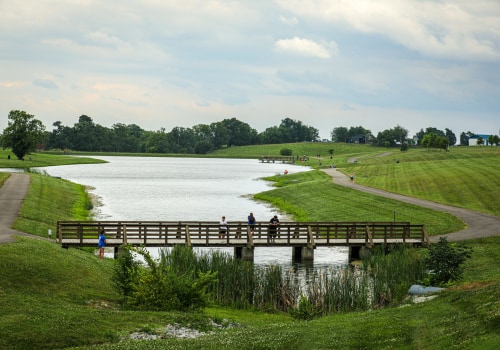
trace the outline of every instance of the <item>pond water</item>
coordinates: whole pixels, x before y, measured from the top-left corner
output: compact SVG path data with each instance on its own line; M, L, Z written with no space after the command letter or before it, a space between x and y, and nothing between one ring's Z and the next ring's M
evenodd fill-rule
M95 210L95 220L124 220L136 221L140 220L169 221L218 221L223 214L228 221L246 221L249 212L253 212L257 220L268 222L273 215L277 214L282 222L290 219L267 204L252 200L250 195L272 189L271 184L261 179L265 177L280 174L284 177L285 170L290 174L309 170L309 168L297 165L278 163L261 163L254 159L219 159L197 158L143 157L92 156L108 162L100 164L85 164L38 168L52 176L60 177L89 187L89 193L95 197L99 203ZM292 248L259 248L255 249L254 260L256 264L279 264L285 267L297 267L306 266L292 261ZM347 264L347 248L322 248L315 249L314 263L310 267L328 267ZM232 249L219 248L232 254Z

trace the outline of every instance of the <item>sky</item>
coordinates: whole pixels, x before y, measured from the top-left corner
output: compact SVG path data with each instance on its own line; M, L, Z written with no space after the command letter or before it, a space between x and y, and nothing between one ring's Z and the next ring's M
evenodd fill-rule
M108 127L118 123L139 125L143 129L153 131L207 124L235 117L260 132L288 118L318 129L321 138L330 139L333 128L361 126L375 134L399 125L407 129L410 136L428 127L452 130L457 136L468 131L479 134L498 134L500 127L500 0L249 0L245 1L187 0L0 0L0 116L0 132L6 127L10 110L21 110L33 115L51 131L56 120L67 126L73 126L81 115L87 115L97 124Z

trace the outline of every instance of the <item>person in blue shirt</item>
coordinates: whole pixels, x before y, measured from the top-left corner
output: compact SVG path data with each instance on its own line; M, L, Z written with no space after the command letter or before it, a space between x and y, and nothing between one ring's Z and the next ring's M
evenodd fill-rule
M255 227L256 220L252 212L251 212L248 217L248 223L250 230L250 231L253 236Z
M104 249L106 245L106 237L104 233L104 230L101 230L99 234L98 246L99 250L99 258L102 259L104 258Z

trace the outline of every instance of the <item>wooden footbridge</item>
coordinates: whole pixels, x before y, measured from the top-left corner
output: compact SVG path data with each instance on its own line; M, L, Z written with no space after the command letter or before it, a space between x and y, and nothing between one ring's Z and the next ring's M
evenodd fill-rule
M281 222L275 232L270 229L267 223L258 223L252 227L245 222L233 222L226 225L226 231L222 232L219 222L171 221L59 221L57 227L57 241L64 247L97 247L99 232L103 231L107 239L107 246L117 248L123 245L132 245L148 247L171 247L177 245L185 245L195 247L234 247L235 257L253 260L253 252L255 247L292 247L294 257L303 260L312 260L314 256L314 248L322 246L350 246L350 258L357 258L362 249L369 249L376 245L406 244L416 246L426 246L430 244L424 225L417 225L406 222Z

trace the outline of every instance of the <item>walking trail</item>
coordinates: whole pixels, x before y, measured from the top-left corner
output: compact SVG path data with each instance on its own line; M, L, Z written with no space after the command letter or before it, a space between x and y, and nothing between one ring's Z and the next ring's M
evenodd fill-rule
M324 169L324 172L331 176L335 184L350 187L356 190L390 198L403 202L409 203L448 213L457 217L466 223L467 228L463 230L445 235L449 241L456 241L477 238L493 236L500 234L500 217L484 214L461 208L454 207L420 199L405 196L351 183L348 177L334 168ZM29 236L35 238L44 239L39 237L15 230L11 228L16 219L23 201L29 188L30 182L30 177L28 174L16 173L12 173L0 189L0 243L7 243L15 241L13 236L18 235ZM438 241L440 236L434 236L430 238L432 242Z
M412 204L448 213L460 219L466 223L467 227L460 231L440 236L434 236L430 237L431 242L437 242L441 236L446 236L449 242L478 238L500 235L500 217L481 213L461 208L441 204L434 202L393 193L382 190L360 185L355 183L351 183L349 177L338 171L334 167L322 170L332 177L335 184L350 187L356 190L372 194L389 198L403 202Z

